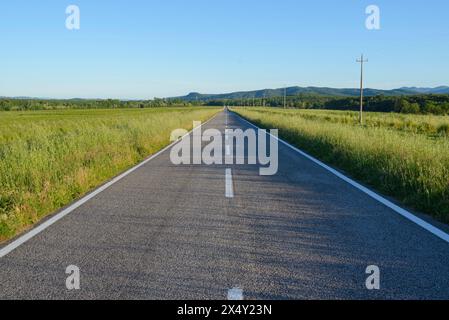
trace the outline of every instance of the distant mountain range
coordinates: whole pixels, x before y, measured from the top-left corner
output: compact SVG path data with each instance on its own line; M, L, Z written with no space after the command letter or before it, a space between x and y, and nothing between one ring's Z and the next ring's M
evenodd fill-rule
M287 96L294 96L302 94L322 96L340 97L355 96L359 96L360 92L358 88L341 88L319 87L303 87L296 86L286 88L254 90L255 91L243 91L219 94L203 94L196 92L192 92L185 96L166 98L169 99L180 99L184 101L204 101L228 99L245 99L279 97L284 95L284 89L286 92ZM389 90L384 90L368 88L364 90L364 96L375 96L379 95L390 96L425 94L449 94L449 86L441 86L433 88L413 87L405 87ZM0 99L12 99L35 100L68 100L72 101L93 100L107 100L105 99L85 99L81 98L63 99L42 98L32 97L8 97L0 96ZM133 100L131 98L125 101Z
M325 96L357 96L361 93L359 89L352 88L342 89L323 87L300 87L296 86L286 88L254 90L255 91L246 91L218 94L204 94L193 92L185 96L169 98L172 99L180 99L186 101L193 101L197 100L202 101L228 99L243 99L279 97L284 95L284 89L286 92L287 96L294 96L302 94ZM397 89L385 90L366 88L363 93L367 96L383 95L388 96L409 95L422 94L449 94L449 86L441 86L434 88L402 87Z

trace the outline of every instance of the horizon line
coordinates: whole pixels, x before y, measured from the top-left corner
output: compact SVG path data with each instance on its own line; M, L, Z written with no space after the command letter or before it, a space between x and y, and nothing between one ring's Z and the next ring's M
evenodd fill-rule
M122 98L114 97L92 97L90 98L77 96L60 98L52 97L47 97L20 95L9 96L7 95L0 95L0 99L15 99L19 100L21 99L26 100L30 99L37 100L108 100L131 101L145 101L159 99L173 99L186 97L191 94L208 95L212 96L215 95L223 95L237 93L254 92L259 91L276 90L294 88L302 88L309 89L307 88L325 89L348 90L360 90L360 88L354 87L343 87L321 86L316 86L312 85L310 86L290 85L285 87L244 90L238 90L220 93L202 93L198 91L191 91L186 94L178 96L173 96L146 98L128 98L120 97ZM388 89L382 89L371 87L363 88L365 90L391 91L405 89L426 89L449 88L449 85L439 85L430 87L422 86L405 86ZM292 96L291 94L286 96Z

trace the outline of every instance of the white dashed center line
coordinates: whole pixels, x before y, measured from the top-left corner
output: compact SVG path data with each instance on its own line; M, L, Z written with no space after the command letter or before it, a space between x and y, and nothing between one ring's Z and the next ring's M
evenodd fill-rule
M235 288L229 289L228 292L227 299L230 300L243 300L243 290L237 287Z
M226 169L225 174L225 179L226 189L225 194L226 198L233 198L234 196L233 186L232 175L232 170L230 169Z

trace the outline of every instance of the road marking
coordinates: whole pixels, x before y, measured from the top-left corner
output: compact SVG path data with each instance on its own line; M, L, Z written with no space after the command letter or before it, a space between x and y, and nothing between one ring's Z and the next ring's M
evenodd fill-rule
M193 129L182 137L175 141L156 153L127 171L114 178L110 181L74 203L54 216L23 235L0 250L0 258L2 258L14 250L40 233L79 207L87 202L125 177L146 164L171 148L193 132L193 131L215 119L220 113L217 113L215 116L203 123L198 127Z
M228 290L227 299L230 300L235 300L235 301L239 300L243 300L243 290L237 287Z
M449 235L440 229L427 222L395 204L388 200L371 190L365 187L315 158L285 141L267 132L271 136L275 138L280 142L295 151L333 174L369 196L374 199L391 209L400 215L421 227L449 244ZM234 112L235 116L236 115L242 120L250 125L255 128L260 129L259 127L253 124Z
M226 169L225 174L225 178L226 190L225 192L226 198L233 198L234 196L233 187L232 174L232 170L230 169Z

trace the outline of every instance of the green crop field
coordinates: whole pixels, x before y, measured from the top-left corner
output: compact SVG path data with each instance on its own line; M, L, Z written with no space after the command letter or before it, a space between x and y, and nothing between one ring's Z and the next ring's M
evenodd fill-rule
M382 193L391 196L413 208L429 214L442 221L449 223L449 116L424 116L389 113L365 113L365 126L358 125L358 116L356 112L314 110L297 110L266 108L234 108L233 111L264 128L277 128L281 137L324 162L342 170L356 179L373 187Z
M128 109L112 110L80 110L0 112L0 242L8 239L27 228L55 210L62 207L90 190L159 150L168 144L172 130L179 128L191 129L193 120L204 121L218 112L220 108L185 108Z

